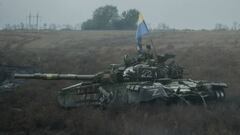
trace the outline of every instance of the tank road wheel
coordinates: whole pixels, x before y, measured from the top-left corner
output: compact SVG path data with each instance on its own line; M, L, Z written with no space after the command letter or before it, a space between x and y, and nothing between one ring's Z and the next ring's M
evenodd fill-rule
M224 100L226 95L225 96L225 92L224 89L217 89L219 90L214 90L215 96L215 97L217 100L218 101L223 101Z

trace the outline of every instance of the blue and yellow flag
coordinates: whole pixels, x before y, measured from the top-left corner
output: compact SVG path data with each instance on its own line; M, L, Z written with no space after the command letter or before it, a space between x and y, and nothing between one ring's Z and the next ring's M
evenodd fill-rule
M142 14L140 13L139 13L138 28L137 26L136 36L137 46L137 50L140 52L142 52L142 38L145 34L149 33L149 31L145 22Z

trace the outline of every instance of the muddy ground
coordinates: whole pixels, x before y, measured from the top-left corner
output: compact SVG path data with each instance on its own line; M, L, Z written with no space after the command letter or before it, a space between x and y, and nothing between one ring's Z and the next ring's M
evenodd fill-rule
M222 103L209 105L207 109L201 106L193 106L175 105L171 106L149 105L137 105L119 109L114 109L102 110L91 108L86 108L66 109L59 107L56 101L56 96L57 90L68 85L76 83L75 81L43 81L29 80L22 86L11 92L0 94L0 134L37 134L35 135L50 134L64 135L66 134L77 135L79 134L84 135L99 134L106 135L110 134L129 135L193 135L225 135L240 134L240 93L239 89L240 73L240 32L232 31L198 31L184 32L181 31L177 32L157 32L150 35L154 42L158 53L172 53L176 54L176 61L181 65L185 67L185 77L199 80L222 81L227 83L229 87L226 91L227 97L226 101ZM12 32L0 32L0 64L7 65L30 66L40 69L44 72L57 73L67 73L92 74L107 68L110 63L121 63L123 58L124 54L135 54L135 48L134 31L87 31L85 32L44 32L34 33ZM143 42L149 42L146 38Z

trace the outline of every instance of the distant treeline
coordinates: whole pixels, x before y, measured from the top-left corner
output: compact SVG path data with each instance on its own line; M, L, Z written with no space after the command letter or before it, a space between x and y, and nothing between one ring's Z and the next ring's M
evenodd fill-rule
M53 23L49 24L47 22L43 23L37 23L36 17L35 15L35 20L30 21L25 23L21 22L17 24L7 24L2 29L0 26L0 30L7 31L21 31L32 32L37 31L35 32L42 31L67 31L88 30L136 30L137 26L139 11L135 9L130 9L122 12L120 15L116 6L108 5L97 8L93 13L92 18L85 21L86 22L80 23L80 22L74 25L72 24L61 24L63 25ZM166 23L162 22L160 23L159 21L158 25L152 25L149 23L147 24L149 29L151 30L170 31L176 31L180 30L187 31L192 31L194 30L189 28L183 29L178 29L170 26ZM232 30L236 31L240 31L240 23L234 21L232 25L227 25L220 23L216 23L215 27L211 28L213 29L209 29L208 30L227 31ZM198 29L201 30L207 30L207 29Z
M139 11L135 9L130 9L126 11L124 11L119 15L117 7L109 5L105 5L107 6L100 7L96 9L93 13L93 14L92 18L82 23L81 28L83 30L127 30L136 29L138 19Z

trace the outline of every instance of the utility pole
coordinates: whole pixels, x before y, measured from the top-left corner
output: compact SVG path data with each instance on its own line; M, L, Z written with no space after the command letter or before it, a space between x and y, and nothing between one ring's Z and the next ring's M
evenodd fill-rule
M38 32L39 28L39 26L41 19L41 17L38 12L35 17L33 14L32 16L31 11L26 17L26 26L28 27L25 27L29 30L37 30Z
M31 24L31 20L32 18L31 11L28 17L29 21L28 19L29 23L29 28L31 29L32 28Z
M39 13L37 13L36 18L36 28L38 31L39 19Z
M31 24L32 22L32 28L33 30L37 28L35 28L36 26L36 25L34 21L35 21L35 17L36 16L32 15L32 19Z
M26 31L28 28L28 16L26 16L25 29Z

